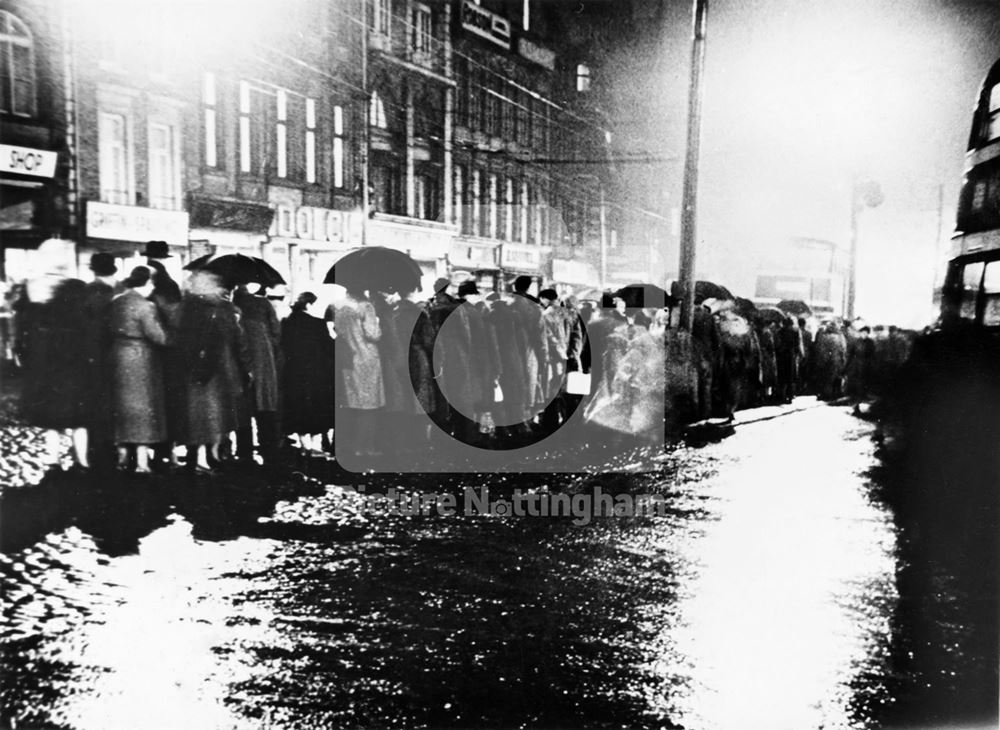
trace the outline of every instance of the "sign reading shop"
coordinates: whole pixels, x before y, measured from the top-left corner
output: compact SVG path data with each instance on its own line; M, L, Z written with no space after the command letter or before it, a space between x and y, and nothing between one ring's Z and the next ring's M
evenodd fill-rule
M50 178L54 177L57 158L57 152L3 144L0 148L0 172L6 172L39 177Z
M464 0L461 7L461 24L463 28L493 42L509 51L511 44L511 32L510 23L505 19L481 7L472 0Z

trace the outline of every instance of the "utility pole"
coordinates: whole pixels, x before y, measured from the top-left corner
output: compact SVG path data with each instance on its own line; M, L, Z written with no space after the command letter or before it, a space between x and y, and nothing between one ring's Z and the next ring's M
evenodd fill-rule
M702 89L702 78L705 60L708 0L694 0L691 64L689 93L687 138L683 186L679 274L681 294L680 311L680 327L689 331L693 328L695 297L696 234L696 212L701 123Z
M371 99L368 87L368 38L369 28L367 18L367 8L365 2L360 2L362 21L361 27L361 81L363 96L362 127L363 132L361 154L362 181L361 202L362 211L361 222L361 241L362 247L368 245L368 237L370 198L370 164L370 115Z
M856 180L852 186L850 221L849 264L847 298L845 310L846 317L849 322L853 322L855 316L856 282L858 234L859 219L861 204L858 184Z

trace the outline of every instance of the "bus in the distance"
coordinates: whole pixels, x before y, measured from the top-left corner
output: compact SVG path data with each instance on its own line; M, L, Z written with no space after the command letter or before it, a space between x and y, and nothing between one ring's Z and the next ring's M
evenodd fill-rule
M942 290L941 329L973 324L978 329L991 331L1000 329L1000 59L987 74L976 105L965 163L965 172L959 200L955 234Z

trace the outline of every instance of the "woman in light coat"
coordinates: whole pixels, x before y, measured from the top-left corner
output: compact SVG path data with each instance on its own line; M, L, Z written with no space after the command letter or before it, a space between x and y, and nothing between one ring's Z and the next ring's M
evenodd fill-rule
M337 406L346 409L344 413L351 420L350 429L338 429L341 449L346 447L348 453L369 456L379 453L374 444L376 411L385 406L385 397L382 365L378 343L382 335L381 327L375 308L362 291L348 290L347 295L335 308L336 352L337 368L341 376L338 381Z
M158 315L156 305L147 299L153 289L150 269L140 265L123 281L125 291L112 299L110 325L113 342L111 352L112 388L115 441L118 445L120 466L125 466L130 450L135 452L136 473L149 473L149 456L147 447L168 440L167 422L160 348L167 344L167 336Z

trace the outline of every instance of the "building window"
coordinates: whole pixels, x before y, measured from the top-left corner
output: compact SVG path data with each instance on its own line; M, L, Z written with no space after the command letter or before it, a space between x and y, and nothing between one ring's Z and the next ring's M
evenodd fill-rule
M101 200L107 203L129 205L133 203L131 171L131 143L128 120L125 115L101 112L99 116L98 142L99 152L99 179Z
M581 93L590 91L591 85L591 72L589 67L584 64L578 64L576 68L576 90Z
M509 241L515 240L514 231L515 226L514 191L514 182L511 178L507 178L505 182L503 206L503 224L501 233L501 237Z
M488 227L487 237L494 238L499 238L499 226L500 184L500 178L495 174L488 174L488 189L487 193L489 202Z
M455 221L458 225L462 233L467 233L465 210L464 174L461 166L455 165L454 170L453 201L453 205Z
M456 120L458 125L463 126L469 126L469 107L471 99L471 92L469 80L469 70L467 61L464 57L456 56L454 63L454 72L457 90L456 95Z
M528 243L531 239L529 227L530 215L530 191L528 182L524 181L521 185L520 198L521 203L519 211L520 215L520 240Z
M204 117L203 119L204 129L205 154L204 163L206 167L215 168L219 166L218 127L217 92L215 75L211 73L204 74L203 93Z
M501 135L505 140L514 141L515 137L515 107L511 100L514 98L513 87L509 87L506 99L499 100L501 115Z
M412 49L414 57L417 61L426 64L430 63L432 38L432 16L430 7L421 3L414 3L412 14Z
M490 83L484 90L485 97L484 110L484 130L487 134L492 136L500 134L498 119L498 99Z
M250 173L252 168L251 153L251 134L250 115L251 109L249 84L245 81L241 81L239 88L239 131L240 153L240 171L246 173Z
M307 97L305 104L306 118L305 158L306 170L306 183L313 184L317 182L316 148L316 100Z
M438 201L438 181L436 176L432 174L417 174L414 179L414 201L415 213L418 218L429 220L437 220L439 214Z
M484 204L482 195L483 177L481 170L473 170L470 184L471 200L469 213L470 219L470 233L474 235L483 235L482 226L482 207Z
M468 75L469 83L468 87L469 109L469 130L478 131L482 129L483 109L485 101L485 89L482 83L483 76L481 69L470 62L470 66Z
M0 11L0 111L23 116L33 116L35 112L35 79L33 39L28 27L14 15L6 11Z
M276 132L276 152L277 176L284 179L288 174L288 152L287 127L288 105L286 90L278 89L276 97L276 109L277 113Z
M179 209L179 148L175 128L167 124L151 123L149 129L149 201L150 207L172 210Z
M345 179L344 124L344 120L343 107L339 105L334 106L333 123L334 138L333 141L333 156L334 186L338 188L343 188Z
M531 12L530 7L531 3L530 0L522 0L522 29L526 31L530 30L530 18Z
M986 142L1000 137L1000 83L992 87L990 94L986 130Z
M384 36L388 36L390 31L391 7L391 0L367 0L371 11L370 22L370 27L377 33Z
M373 127L381 129L387 129L387 120L384 103L377 91L373 91L371 97L369 107L369 124Z

